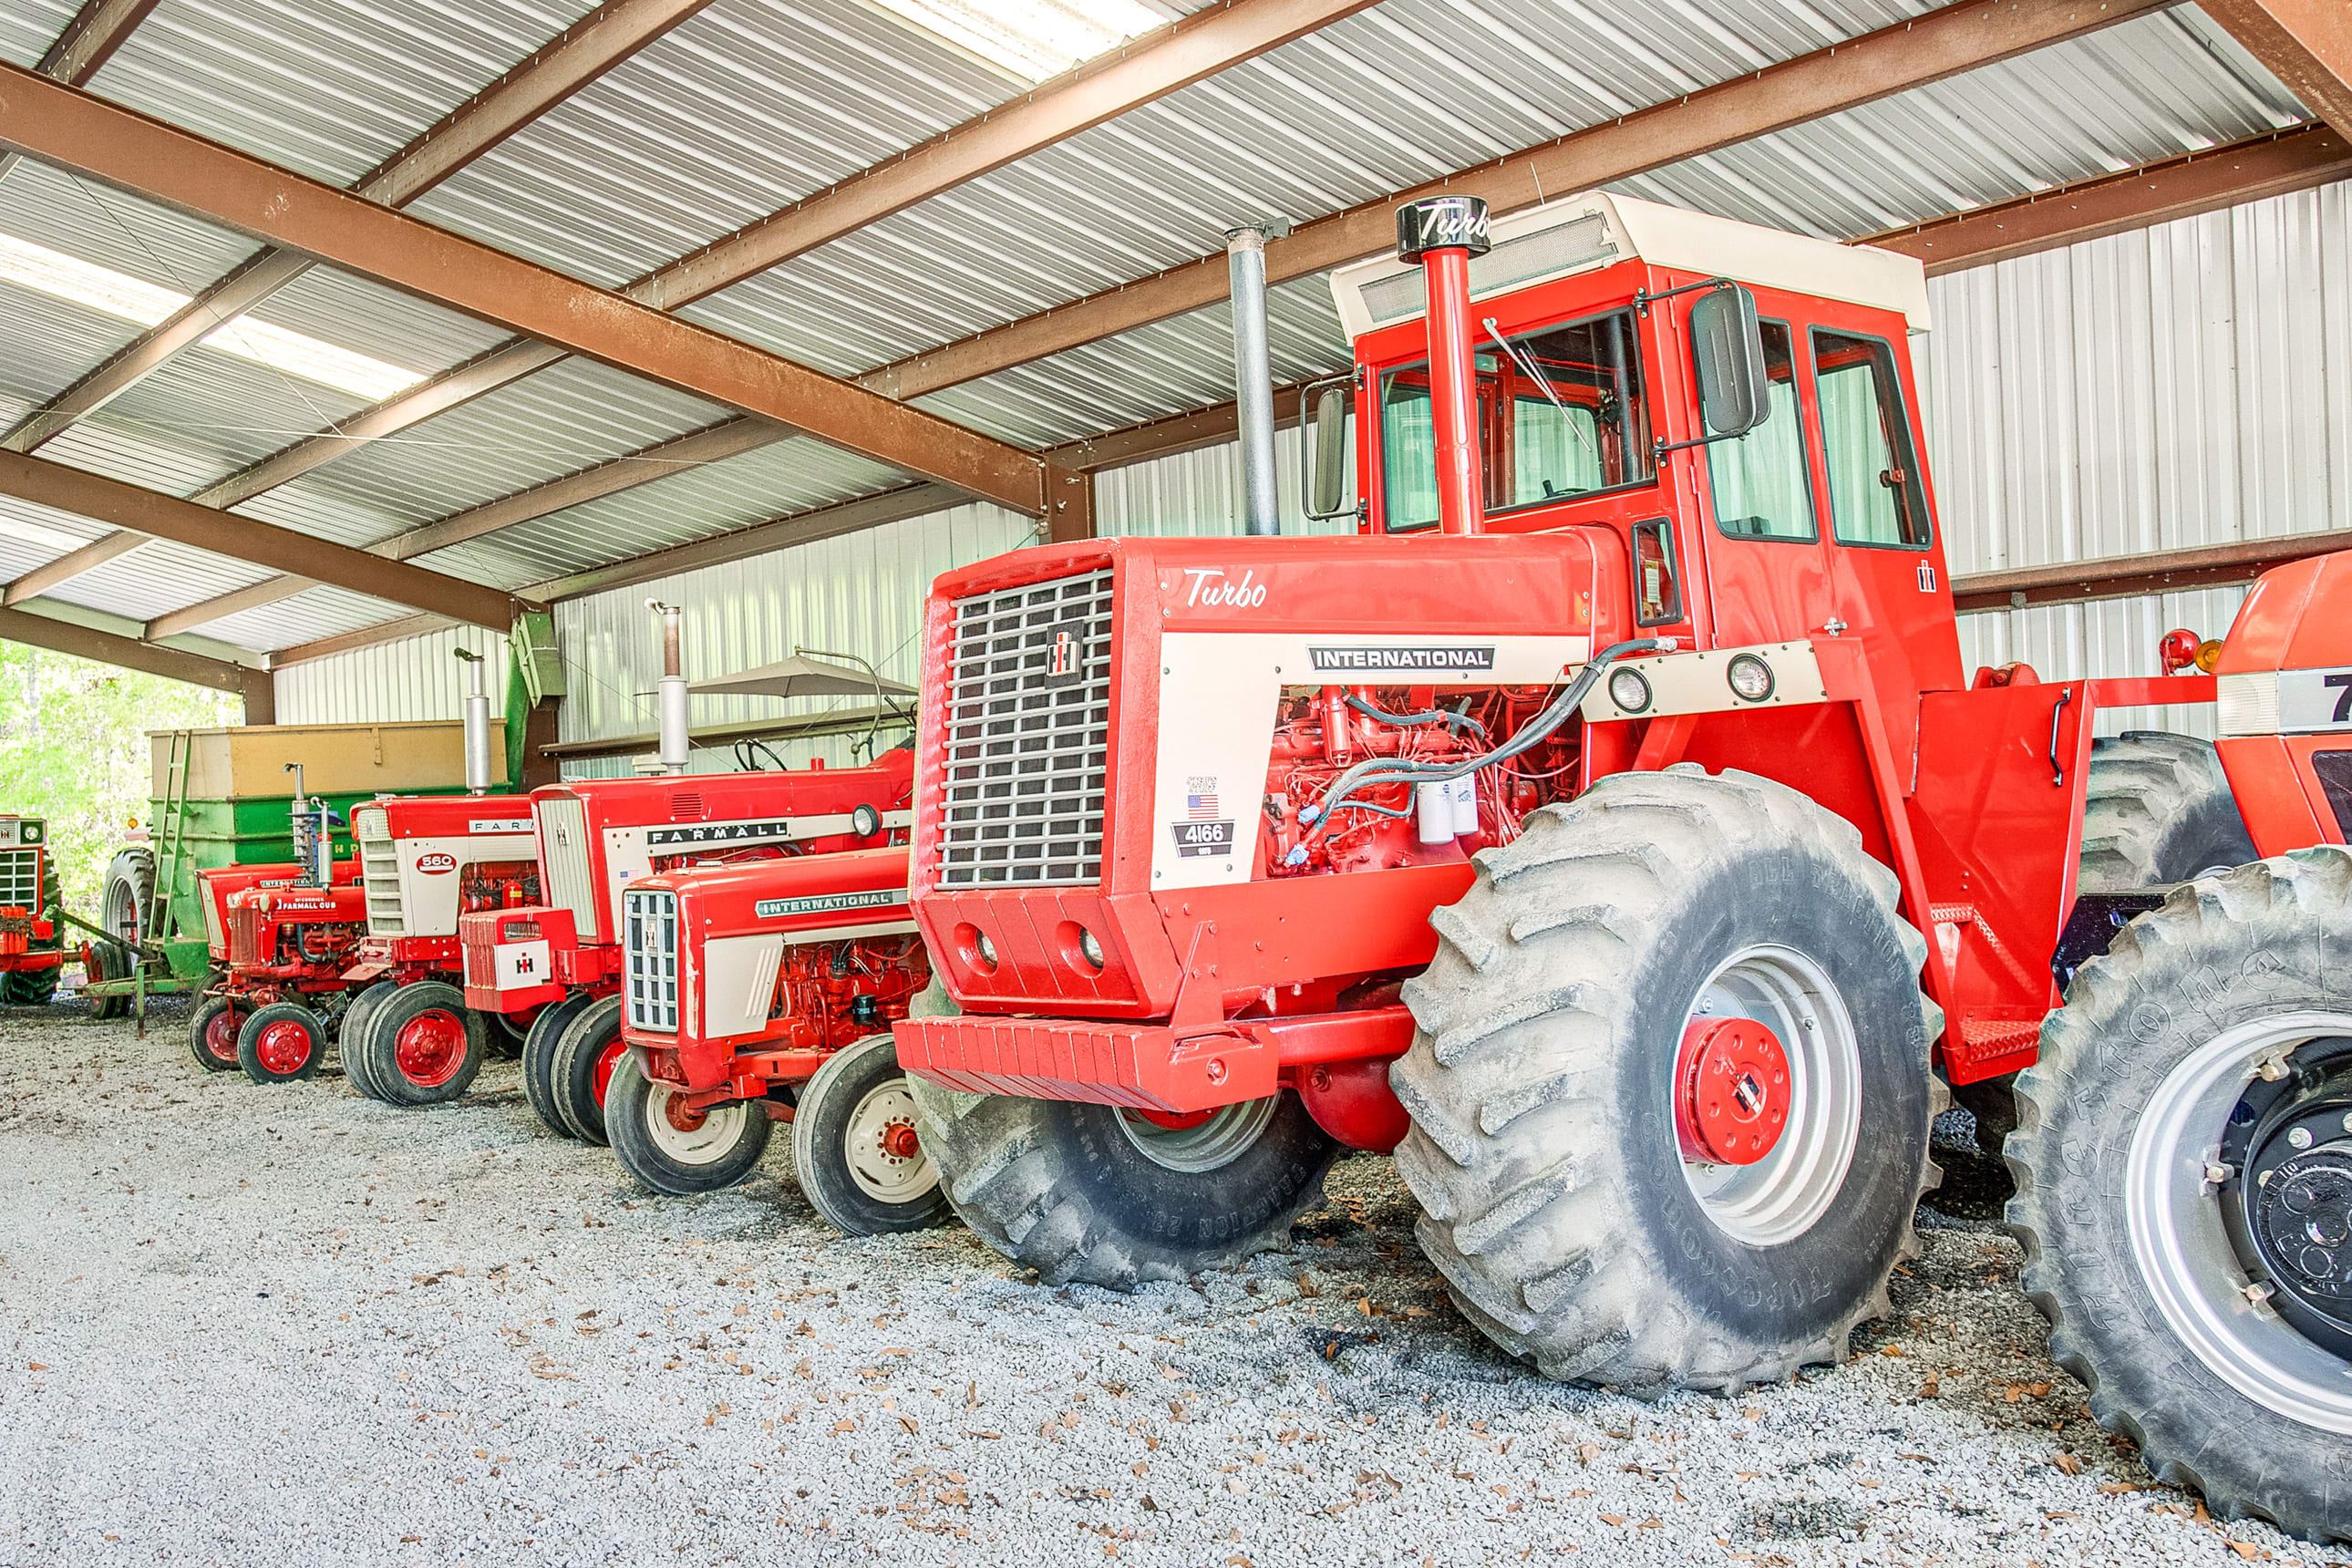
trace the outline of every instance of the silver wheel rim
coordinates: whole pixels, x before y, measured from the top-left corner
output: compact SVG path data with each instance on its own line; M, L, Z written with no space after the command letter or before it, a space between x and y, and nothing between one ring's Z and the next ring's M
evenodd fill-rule
M1741 1016L1770 1027L1787 1054L1791 1075L1789 1112L1780 1138L1765 1158L1746 1166L1683 1160L1682 1177L1715 1227L1747 1246L1760 1247L1783 1244L1805 1233L1824 1215L1843 1185L1858 1142L1863 1095L1860 1054L1855 1029L1832 981L1813 960L1790 947L1761 943L1736 952L1700 987L1685 1021Z
M2217 1158L2227 1121L2264 1060L2318 1037L2352 1035L2352 1016L2309 1010L2254 1020L2217 1036L2181 1060L2158 1086L2133 1131L2125 1177L2126 1222L2134 1261L2169 1329L2210 1372L2251 1400L2289 1419L2335 1434L2352 1433L2352 1368L2309 1341L2272 1310L2246 1299L2247 1275L2223 1225L2220 1189L2207 1185L2204 1167Z
M1229 1164L1253 1146L1274 1118L1278 1096L1222 1107L1194 1126L1176 1130L1161 1126L1130 1109L1121 1108L1117 1111L1118 1124L1130 1144L1150 1160L1166 1169L1185 1173L1202 1173Z
M914 1127L917 1110L904 1078L888 1079L863 1096L849 1116L844 1137L844 1159L852 1180L862 1193L881 1204L900 1205L915 1201L937 1188L938 1173L918 1145L915 1154L893 1155L883 1142L894 1126Z
M735 1148L743 1134L746 1121L753 1109L750 1102L739 1101L708 1110L701 1123L690 1131L673 1125L667 1110L675 1089L667 1083L649 1079L643 1121L652 1143L667 1157L682 1165L707 1165L719 1163Z

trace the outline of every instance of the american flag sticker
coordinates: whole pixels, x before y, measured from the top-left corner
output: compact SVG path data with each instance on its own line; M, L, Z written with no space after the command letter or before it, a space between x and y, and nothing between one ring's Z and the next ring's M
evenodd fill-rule
M1192 776L1187 778L1186 812L1184 819L1169 825L1177 852L1181 858L1232 855L1235 838L1234 820L1222 817L1217 776Z
M1187 817L1191 820L1208 820L1219 817L1218 795L1214 792L1188 794Z

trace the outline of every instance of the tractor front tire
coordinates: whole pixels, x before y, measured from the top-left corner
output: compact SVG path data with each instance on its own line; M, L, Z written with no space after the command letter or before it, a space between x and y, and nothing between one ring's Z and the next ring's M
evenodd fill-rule
M1927 1156L1929 1121L1946 1101L1928 1058L1938 1024L1918 984L1926 944L1898 911L1896 878L1865 852L1855 827L1796 791L1763 779L1680 765L1664 773L1612 775L1571 804L1539 809L1514 844L1478 855L1476 881L1456 904L1434 911L1438 955L1403 991L1418 1031L1390 1079L1412 1123L1394 1160L1423 1210L1416 1234L1467 1318L1545 1375L1652 1394L1684 1386L1726 1394L1844 1357L1856 1323L1886 1313L1889 1272L1916 1250L1913 1210L1937 1173ZM1690 1154L1677 1121L1725 1114L1727 1096L1706 1097L1710 1040L1757 1040L1759 1023L1778 1040L1785 1063L1729 1082L1779 1131L1744 1163Z
M203 998L192 1011L189 1021L189 1041L193 1058L205 1071L213 1073L237 1070L241 1065L238 1051L238 1037L244 1018L236 1009L234 998L215 995Z
M605 1091L623 1068L625 1047L622 1034L622 997L617 994L599 999L572 1016L557 1038L550 1058L547 1083L551 1102L571 1135L593 1145L604 1146L609 1142L604 1104Z
M1324 1177L1341 1151L1290 1093L1222 1108L1193 1126L1164 1126L1135 1111L1098 1104L961 1093L909 1077L921 1147L936 1167L953 1210L982 1241L1056 1285L1076 1281L1127 1291L1152 1280L1181 1281L1286 1245L1295 1218L1321 1201Z
M639 1062L625 1051L610 1075L605 1103L600 1110L599 1130L609 1131L611 1147L625 1169L646 1189L662 1195L688 1196L722 1190L746 1179L757 1166L769 1144L773 1124L764 1100L739 1100L683 1113L673 1110L674 1085L646 1078Z
M920 1146L908 1079L898 1065L893 1037L886 1032L848 1045L830 1056L798 1093L791 1132L795 1169L801 1191L823 1216L845 1234L864 1236L922 1229L943 1224L953 1216L937 1172Z
M89 967L95 973L87 973L85 978L101 981L125 980L131 977L134 960L131 950L118 943L102 940L91 943ZM98 995L89 999L90 1016L96 1020L113 1020L129 1016L135 1000L129 994Z
M2299 1537L2352 1539L2352 1343L2341 1329L2352 1299L2352 853L2325 846L2195 880L2120 932L2107 952L2078 969L2063 1005L2045 1021L2038 1059L2018 1080L2021 1122L2006 1145L2017 1188L2006 1218L2025 1250L2024 1289L2052 1322L2051 1354L2088 1386L2094 1418L2133 1439L2158 1480L2201 1490L2210 1510L2228 1519L2256 1515ZM2306 1314L2312 1297L2332 1300L2337 1328Z
M394 1105L418 1107L456 1100L467 1093L484 1059L484 1038L480 1017L464 1005L462 991L445 981L419 981L400 986L368 1019L362 1046L367 1057L362 1071L375 1097Z
M2088 773L2078 885L2080 893L2127 891L2168 885L2258 859L2212 742L2162 731L2131 731L2094 742Z
M316 1013L299 1003L278 1001L253 1011L237 1030L237 1061L252 1082L260 1085L307 1079L317 1074L325 1053L325 1027Z
M521 1056L520 1076L526 1100L547 1129L560 1137L570 1138L575 1136L554 1103L551 1078L554 1050L565 1027L594 1001L589 994L574 993L541 1008L529 1028Z

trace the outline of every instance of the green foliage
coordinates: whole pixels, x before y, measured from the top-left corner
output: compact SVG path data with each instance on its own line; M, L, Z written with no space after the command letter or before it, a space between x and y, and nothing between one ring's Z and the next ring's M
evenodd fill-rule
M46 818L68 908L85 918L95 918L105 868L134 823L146 823L150 784L148 730L223 726L241 721L236 696L11 643L0 642L0 811Z

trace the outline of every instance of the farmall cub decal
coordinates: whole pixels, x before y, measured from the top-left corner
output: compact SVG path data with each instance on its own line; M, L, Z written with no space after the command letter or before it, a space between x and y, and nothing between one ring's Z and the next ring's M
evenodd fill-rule
M1234 849L1235 820L1222 814L1217 776L1189 776L1187 780L1186 814L1184 819L1169 825L1179 858L1193 858L1231 855Z
M421 856L416 863L419 872L428 875L440 875L451 873L457 869L457 862L455 857L449 853L435 851Z

